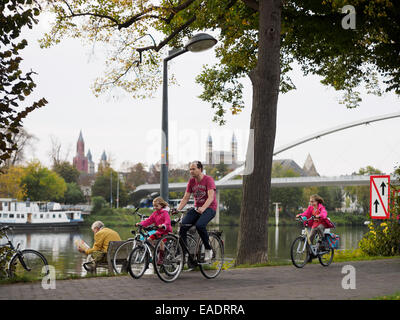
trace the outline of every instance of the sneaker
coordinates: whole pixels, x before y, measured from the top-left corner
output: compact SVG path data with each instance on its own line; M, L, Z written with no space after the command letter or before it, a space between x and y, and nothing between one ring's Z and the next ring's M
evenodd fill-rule
M205 250L204 262L205 261L210 261L212 259L213 255L213 251L211 249L209 250Z
M92 262L85 262L87 263L83 263L83 265L84 269L88 272L93 272L95 269L95 267Z

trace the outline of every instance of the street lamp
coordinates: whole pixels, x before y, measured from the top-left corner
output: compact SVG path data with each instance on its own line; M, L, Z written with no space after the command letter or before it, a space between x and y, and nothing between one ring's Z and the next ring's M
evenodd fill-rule
M200 52L212 48L218 41L210 35L203 33L199 33L192 37L183 48L170 50L167 57L163 59L163 91L162 114L162 132L161 155L160 184L160 194L163 199L168 202L169 197L168 182L168 167L169 163L168 148L168 76L167 63L174 58L188 51L195 52Z

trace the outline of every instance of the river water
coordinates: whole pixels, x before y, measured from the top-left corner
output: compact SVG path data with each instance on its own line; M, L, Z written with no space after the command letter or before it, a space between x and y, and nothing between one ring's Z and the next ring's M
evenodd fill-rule
M90 245L93 245L93 232L87 227L74 230L57 232L51 231L13 231L11 238L14 244L21 242L21 248L29 248L37 250L44 254L48 260L49 264L55 266L57 275L66 275L70 274L85 275L86 273L81 264L85 261L85 255L78 252L75 246L74 241L78 239L82 239ZM292 241L301 233L301 228L296 226L282 226L278 227L272 226L268 228L268 254L270 262L275 262L290 261L290 248ZM358 247L358 243L368 228L361 226L343 226L331 230L340 236L340 249L354 249ZM222 234L225 246L225 255L229 260L234 258L236 254L236 250L239 227L221 226ZM114 228L120 235L122 239L131 238L130 227L121 227L119 228Z

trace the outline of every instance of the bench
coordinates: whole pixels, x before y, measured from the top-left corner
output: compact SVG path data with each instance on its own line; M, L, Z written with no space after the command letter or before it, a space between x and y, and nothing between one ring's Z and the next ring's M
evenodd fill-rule
M101 262L96 264L96 268L90 273L95 274L97 273L97 268L103 268L107 269L109 274L113 275L115 271L113 267L113 258L116 251L120 246L126 242L127 241L110 241L108 247L106 258L107 262ZM131 251L128 247L127 245L123 250L119 250L116 262L117 266L121 268L121 272L127 272L127 260Z

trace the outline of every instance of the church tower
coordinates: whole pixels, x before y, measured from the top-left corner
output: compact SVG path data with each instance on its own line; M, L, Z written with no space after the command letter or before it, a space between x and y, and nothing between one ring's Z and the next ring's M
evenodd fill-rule
M213 164L212 157L213 157L212 140L210 133L207 140L206 163L206 164L211 165Z
M89 148L86 158L87 156L88 162L88 174L89 174L93 175L95 172L95 165L92 159L92 155Z
M76 155L73 159L73 165L78 171L83 172L88 172L88 160L86 156L84 154L84 147L85 149L82 133L80 130L80 134L77 143Z
M109 165L107 161L107 157L105 151L102 152L104 153L102 153L100 161L98 165L98 171L100 171L105 168L109 167Z
M232 164L236 164L237 160L237 141L234 133L233 132L231 145L232 159Z

